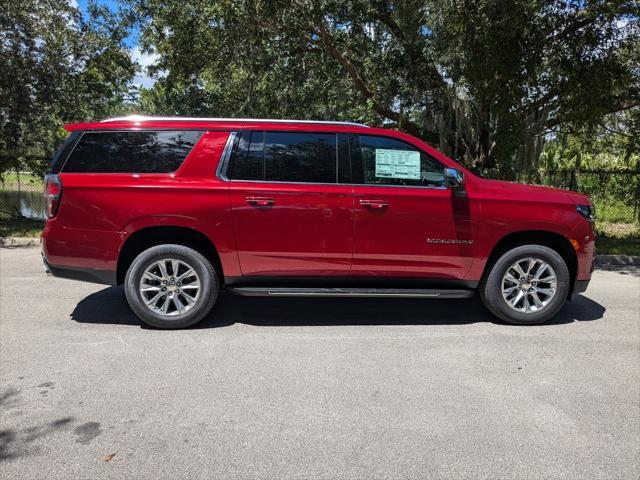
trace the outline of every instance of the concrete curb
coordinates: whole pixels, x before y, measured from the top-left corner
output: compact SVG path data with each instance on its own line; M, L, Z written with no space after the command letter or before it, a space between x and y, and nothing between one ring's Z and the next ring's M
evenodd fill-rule
M619 266L640 266L640 256L620 255L596 255L595 264L596 267Z
M0 247L12 248L21 247L28 247L39 246L41 243L41 237L0 237Z
M597 255L595 261L595 267L620 266L640 266L640 256L620 255ZM0 247L12 248L21 247L32 247L41 245L41 237L0 237Z

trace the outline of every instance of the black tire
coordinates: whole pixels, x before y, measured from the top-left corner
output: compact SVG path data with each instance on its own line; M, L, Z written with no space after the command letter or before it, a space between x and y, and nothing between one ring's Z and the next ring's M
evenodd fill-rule
M204 318L212 309L217 299L219 291L219 284L218 277L214 268L211 264L202 254L186 246L174 244L166 244L149 248L138 255L129 267L125 278L124 289L127 300L132 310L144 323L160 329L178 329L192 326ZM157 313L147 306L139 289L140 283L145 270L154 263L167 258L175 259L185 262L195 271L200 281L200 292L197 300L189 310L182 313L175 313L171 316ZM174 307L174 311L179 311Z
M556 315L562 307L568 296L570 285L570 275L564 259L553 249L540 245L523 245L504 252L490 267L490 271L482 281L479 287L479 293L486 308L498 318L508 323L520 325L534 325L544 323ZM503 277L509 268L517 261L529 257L536 258L545 262L553 268L557 278L555 295L551 299L549 303L538 311L525 313L518 311L510 306L502 295L502 283Z

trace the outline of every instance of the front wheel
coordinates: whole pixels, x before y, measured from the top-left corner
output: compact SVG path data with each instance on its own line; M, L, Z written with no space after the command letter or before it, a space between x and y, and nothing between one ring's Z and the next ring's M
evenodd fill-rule
M133 312L145 323L158 328L167 329L185 328L195 324L209 313L217 299L219 288L216 272L210 262L198 252L186 246L169 244L151 247L136 257L127 272L124 285L126 298Z
M492 266L489 272L480 284L480 294L484 304L494 315L508 323L526 325L540 324L554 317L562 307L568 295L570 284L570 275L565 261L555 250L539 245L524 245L512 249L502 254Z

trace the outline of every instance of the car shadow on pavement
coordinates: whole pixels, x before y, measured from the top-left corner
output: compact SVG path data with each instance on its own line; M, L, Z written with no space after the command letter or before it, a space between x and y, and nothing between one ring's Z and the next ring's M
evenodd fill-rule
M257 326L327 326L350 325L416 325L443 324L460 325L481 322L502 323L486 311L478 298L451 300L423 299L307 298L275 298L245 297L223 292L211 314L193 328L217 328L239 323ZM109 287L88 296L79 302L71 314L73 320L82 323L132 325L141 325L140 321L129 309L121 287ZM604 316L605 307L583 295L574 295L571 302L567 302L559 314L545 325L554 325L582 321L598 320Z

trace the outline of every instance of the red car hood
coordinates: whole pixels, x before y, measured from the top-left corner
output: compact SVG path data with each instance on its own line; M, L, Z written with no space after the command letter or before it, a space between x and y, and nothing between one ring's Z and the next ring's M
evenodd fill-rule
M506 196L510 196L515 199L527 199L535 201L547 201L557 203L568 203L588 205L592 203L588 196L577 192L553 187L533 185L529 185L513 182L497 180L482 179L482 183L478 186L483 190L491 190L496 194L503 194Z

